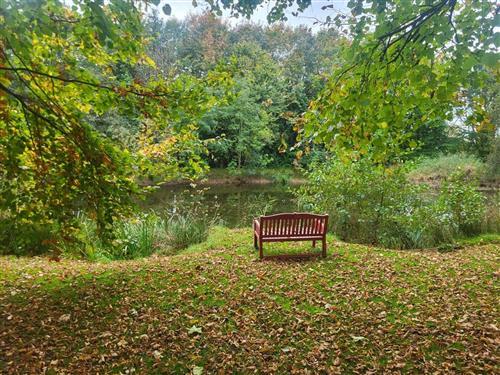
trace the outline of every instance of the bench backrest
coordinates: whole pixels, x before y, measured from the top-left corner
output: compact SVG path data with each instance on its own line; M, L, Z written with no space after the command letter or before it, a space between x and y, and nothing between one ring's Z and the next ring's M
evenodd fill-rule
M328 215L320 215L305 213L286 213L260 217L260 228L262 236L267 237L297 237L318 236L322 236L326 233L328 221Z

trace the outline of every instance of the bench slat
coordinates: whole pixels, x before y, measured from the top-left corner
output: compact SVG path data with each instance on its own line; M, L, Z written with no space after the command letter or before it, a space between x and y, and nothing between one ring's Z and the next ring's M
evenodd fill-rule
M285 236L267 237L263 237L262 241L265 242L289 241L316 240L320 240L324 237L320 235L314 236L309 235L307 236Z

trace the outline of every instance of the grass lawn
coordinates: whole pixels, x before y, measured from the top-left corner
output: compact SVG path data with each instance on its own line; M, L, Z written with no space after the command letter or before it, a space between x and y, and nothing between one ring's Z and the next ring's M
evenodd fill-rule
M54 262L44 258L0 257L0 372L17 373L135 373L341 373L400 372L417 373L498 372L499 323L498 286L500 245L472 245L452 252L388 250L340 243L330 239L327 259L304 262L259 262L253 249L250 229L232 230L216 228L206 243L195 246L176 256L107 263L94 263L70 260ZM266 245L275 251L297 251L299 244Z

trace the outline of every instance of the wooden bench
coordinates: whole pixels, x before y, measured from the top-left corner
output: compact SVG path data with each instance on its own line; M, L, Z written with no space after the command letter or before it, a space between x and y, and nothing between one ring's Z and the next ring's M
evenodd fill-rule
M262 216L254 220L253 224L254 238L254 247L259 250L259 255L260 259L264 259L263 250L263 242L269 242L300 241L312 241L314 248L317 240L322 241L322 256L326 258L326 235L328 223L328 215L320 215L305 213L284 213L267 216Z

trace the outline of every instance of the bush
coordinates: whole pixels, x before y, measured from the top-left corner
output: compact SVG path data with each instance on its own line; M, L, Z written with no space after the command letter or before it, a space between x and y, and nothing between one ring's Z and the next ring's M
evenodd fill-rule
M155 214L147 214L135 219L121 222L116 226L115 233L116 238L108 253L111 259L132 259L150 256L159 247L159 243L165 238L164 220Z
M480 232L480 225L486 212L485 199L484 195L477 190L478 186L477 182L472 181L462 172L458 172L453 174L445 181L440 189L440 193L434 204L437 212L450 216L449 221L456 227L454 231L467 235L476 234Z
M39 255L44 253L53 248L55 244L59 243L62 239L59 223L49 220L41 220L38 222L26 220L24 221L19 221L12 217L4 213L0 212L0 255L10 254L19 256L30 255Z
M500 184L500 137L497 138L493 144L492 149L490 153L487 157L486 162L484 177L485 182L496 185Z
M210 198L204 193L210 188L196 188L188 194L182 194L171 201L170 205L165 208L162 216L166 217L165 224L166 246L172 250L178 250L186 248L191 245L205 241L208 236L209 229L218 223L219 219L218 210L218 206L208 205L205 200Z
M481 233L500 233L500 192L497 192L488 197L487 202L487 206L488 208L485 214L485 216L481 224Z
M77 239L70 242L62 242L60 247L65 257L82 258L94 261L119 260L135 259L149 256L155 253L169 254L173 251L185 248L192 244L203 242L207 238L209 229L214 223L203 216L199 216L194 212L171 214L169 218L165 219L154 213L143 214L138 217L117 222L114 227L113 232L114 237L112 241L105 243L97 237L97 229L94 221L81 216Z
M364 161L346 164L334 161L321 166L317 163L308 174L308 182L298 191L299 203L304 209L329 213L331 228L341 239L346 241L377 244L395 248L422 248L452 242L458 237L480 232L485 215L484 197L476 189L478 184L464 173L454 174L446 180L438 192L432 191L427 185L414 185L408 180L406 168L402 167L383 168Z

